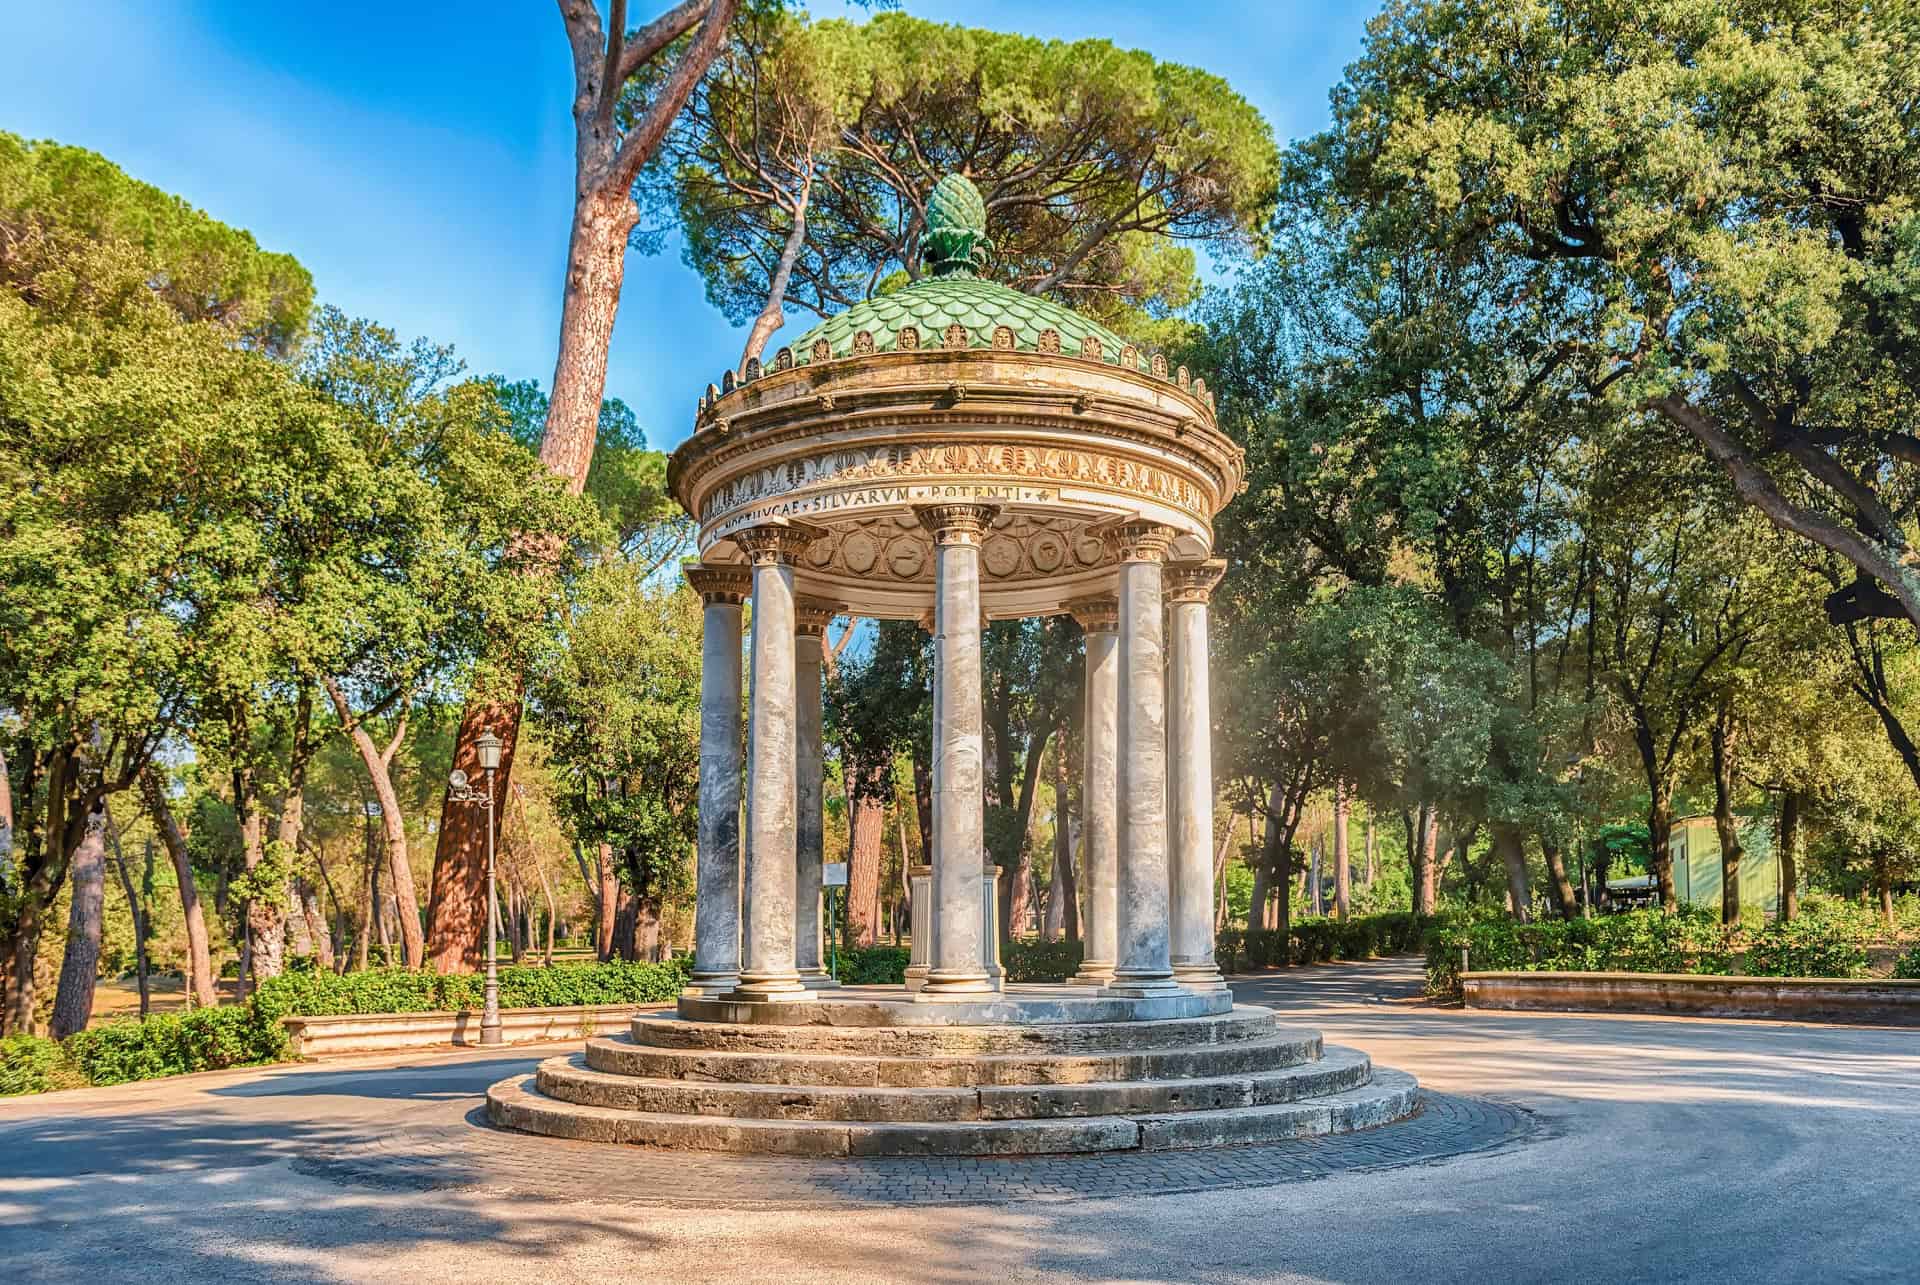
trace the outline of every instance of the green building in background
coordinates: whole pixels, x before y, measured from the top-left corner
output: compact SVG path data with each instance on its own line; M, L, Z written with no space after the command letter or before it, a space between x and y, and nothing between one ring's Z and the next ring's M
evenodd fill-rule
M1718 910L1722 903L1723 884L1720 843L1712 815L1695 815L1675 820L1671 842L1676 892L1682 902ZM1779 909L1781 894L1781 873L1770 814L1738 816L1739 831L1744 852L1739 873L1741 908L1758 907L1773 915Z

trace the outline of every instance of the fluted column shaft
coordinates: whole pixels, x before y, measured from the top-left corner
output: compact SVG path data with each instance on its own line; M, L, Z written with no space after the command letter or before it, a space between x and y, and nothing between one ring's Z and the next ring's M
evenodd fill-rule
M804 985L816 989L834 984L825 967L822 924L824 841L824 777L822 681L825 629L839 609L838 605L801 597L796 604L796 672L797 744L796 759L797 837L796 914L795 931L796 967Z
M719 994L732 990L738 981L741 964L741 785L742 603L750 590L751 576L743 567L692 566L685 569L689 583L702 596L704 604L694 963L687 990L694 994Z
M799 1000L811 998L794 965L798 850L796 757L795 618L792 561L808 541L809 527L755 527L733 537L752 560L751 680L748 739L750 765L745 864L747 885L743 967L736 997L748 1000Z
M920 999L974 995L994 989L984 962L981 890L985 864L981 645L980 542L995 511L990 505L931 505L918 511L935 542L935 647L932 797L934 832L931 888L933 939L926 984L917 994Z
M1170 959L1175 980L1189 989L1216 990L1226 985L1215 962L1214 909L1212 748L1209 680L1208 601L1225 567L1224 560L1170 565L1165 580L1171 630L1171 693L1168 732L1170 771Z
M1172 533L1157 524L1129 522L1107 530L1109 542L1119 557L1119 657L1117 798L1119 868L1117 961L1110 992L1135 998L1175 992L1170 959L1163 598L1162 565Z
M1079 984L1104 985L1112 979L1117 957L1118 920L1117 756L1118 736L1119 650L1116 598L1104 597L1067 604L1085 632L1085 665L1084 766L1081 788L1084 855L1078 881L1085 890L1084 961L1072 980Z

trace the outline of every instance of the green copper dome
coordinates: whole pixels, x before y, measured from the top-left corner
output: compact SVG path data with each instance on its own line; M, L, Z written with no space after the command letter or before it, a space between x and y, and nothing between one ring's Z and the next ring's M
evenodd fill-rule
M1118 364L1124 360L1142 372L1153 371L1153 359L1110 330L1060 304L973 275L988 249L985 202L972 182L955 173L940 180L928 195L928 229L922 240L922 253L931 274L894 292L863 301L816 326L774 355L774 369L878 352L959 348L994 348L1055 353Z

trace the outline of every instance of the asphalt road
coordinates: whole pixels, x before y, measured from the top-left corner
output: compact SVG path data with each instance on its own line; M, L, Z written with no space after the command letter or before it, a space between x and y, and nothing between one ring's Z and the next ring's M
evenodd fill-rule
M1445 1093L1493 1098L1526 1107L1538 1124L1530 1140L1484 1154L1256 1189L992 1205L743 1211L712 1202L663 1209L623 1201L618 1168L556 1150L557 1196L367 1186L315 1171L312 1157L429 1124L457 1125L490 1081L529 1067L552 1049L446 1054L208 1075L0 1102L0 1281L499 1281L652 1278L671 1281L1454 1281L1920 1281L1920 1031L1705 1020L1502 1014L1440 1010L1411 1001L1416 969L1398 961L1319 968L1235 984L1241 999L1273 1004Z

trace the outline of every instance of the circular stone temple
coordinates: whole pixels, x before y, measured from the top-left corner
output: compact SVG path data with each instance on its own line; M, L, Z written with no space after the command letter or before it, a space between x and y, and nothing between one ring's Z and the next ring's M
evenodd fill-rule
M628 1038L602 1039L489 1091L493 1120L532 1133L669 1146L794 1154L1014 1154L1221 1145L1384 1124L1415 1109L1413 1080L1233 1000L1215 964L1207 601L1225 566L1212 556L1212 519L1243 485L1243 453L1219 430L1205 383L1071 310L979 277L988 249L985 204L972 182L954 174L929 193L922 280L852 307L704 393L693 434L671 457L669 486L698 524L699 559L685 570L705 604L695 961L674 1018L635 1017ZM839 987L822 960L822 633L836 614L918 622L934 640L930 863L910 870L911 957L905 987ZM997 869L985 859L981 637L986 621L1071 613L1086 631L1084 966L1064 986L1007 985L998 957ZM742 726L743 604L752 606Z

